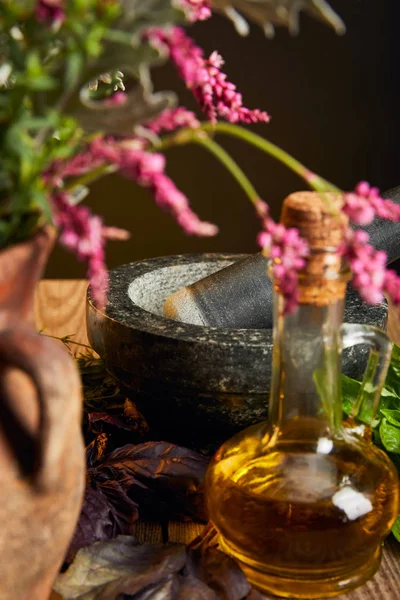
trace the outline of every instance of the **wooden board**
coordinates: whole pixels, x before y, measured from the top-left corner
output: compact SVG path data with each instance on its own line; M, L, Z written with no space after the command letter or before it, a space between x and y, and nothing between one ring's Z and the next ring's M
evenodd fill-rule
M35 311L36 324L39 330L48 335L59 337L63 337L67 335L73 335L72 340L77 343L88 344L88 340L86 330L86 298L87 282L84 280L43 280L39 285L36 292ZM75 354L84 351L86 349L71 343L71 349Z
M36 297L36 321L38 328L50 335L58 337L74 334L73 340L87 345L85 306L87 283L83 280L45 280L39 284ZM381 568L375 576L365 585L359 589L345 596L340 596L339 600L400 600L400 544L391 537L386 541ZM195 523L171 523L169 527L170 539L175 542L186 544L200 533L202 526ZM137 528L137 536L139 540L157 543L161 541L161 530L157 523L138 523ZM391 309L389 313L388 333L393 341L400 343L400 321L395 311ZM60 596L53 593L49 600L59 600ZM80 346L76 346L76 353L85 349Z

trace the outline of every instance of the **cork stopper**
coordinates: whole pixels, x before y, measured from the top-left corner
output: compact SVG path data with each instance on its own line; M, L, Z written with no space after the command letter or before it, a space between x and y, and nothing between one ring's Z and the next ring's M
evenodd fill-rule
M343 203L342 196L331 193L307 192L293 193L284 200L281 218L281 223L288 227L296 227L300 232L301 237L307 241L311 251L304 269L300 276L300 295L299 300L301 304L310 304L321 306L332 303L344 297L346 292L347 278L342 273L342 259L337 250L344 240L345 232L348 222L348 218L341 210Z

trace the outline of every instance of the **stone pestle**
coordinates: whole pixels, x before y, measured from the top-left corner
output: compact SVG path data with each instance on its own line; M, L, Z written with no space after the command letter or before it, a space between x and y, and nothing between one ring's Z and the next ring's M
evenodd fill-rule
M267 259L260 254L254 254L176 292L168 297L164 305L164 316L171 319L197 325L225 328L264 329L272 327L273 304L272 299L272 283L266 275ZM369 233L371 244L379 250L384 250L388 256L388 265L400 257L400 224L377 218L369 226L361 228ZM400 205L400 186L383 193L383 197L390 198Z

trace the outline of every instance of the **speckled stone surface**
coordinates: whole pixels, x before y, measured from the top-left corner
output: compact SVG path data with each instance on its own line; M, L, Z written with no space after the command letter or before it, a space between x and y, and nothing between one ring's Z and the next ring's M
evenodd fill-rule
M162 313L164 301L171 293L245 257L245 255L204 254L172 256L145 260L121 266L110 271L109 303L104 314L95 308L89 296L87 305L88 333L92 346L104 359L108 369L121 383L162 438L203 450L211 450L235 432L266 417L271 373L272 333L271 329L225 329L185 324L163 318ZM345 321L372 324L385 330L387 317L387 306L370 307L363 304L355 292L347 294ZM368 350L360 346L346 351L343 357L343 371L352 376L359 376L363 370Z

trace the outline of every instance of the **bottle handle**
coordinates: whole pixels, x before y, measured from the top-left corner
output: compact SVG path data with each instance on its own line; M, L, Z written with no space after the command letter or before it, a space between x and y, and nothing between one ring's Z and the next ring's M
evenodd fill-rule
M341 328L342 340L342 350L356 345L363 344L370 346L370 352L366 368L359 392L351 412L344 423L346 427L353 430L369 440L371 433L370 426L375 418L391 357L392 345L387 335L378 328L366 325L344 323Z

